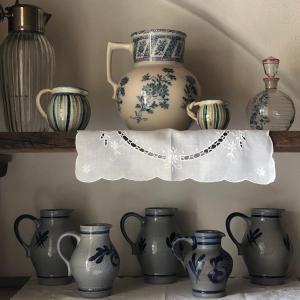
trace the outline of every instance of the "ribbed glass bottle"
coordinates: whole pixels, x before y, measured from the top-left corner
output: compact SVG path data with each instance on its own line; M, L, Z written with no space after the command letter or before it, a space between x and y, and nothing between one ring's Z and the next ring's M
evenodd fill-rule
M15 132L21 132L48 131L48 125L46 121L39 113L36 107L35 98L38 92L43 88L52 88L55 65L55 54L53 48L43 33L23 31L12 31L5 39L0 48L0 66L1 64L0 75L1 89L7 125L9 130Z

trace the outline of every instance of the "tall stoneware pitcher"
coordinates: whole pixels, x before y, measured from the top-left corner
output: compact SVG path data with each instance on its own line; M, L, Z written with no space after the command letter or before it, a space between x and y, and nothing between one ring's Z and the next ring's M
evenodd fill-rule
M24 248L27 256L31 258L33 265L35 269L39 284L46 285L55 285L66 284L72 281L72 277L68 277L68 270L62 259L60 258L56 247L57 241L60 235L67 231L73 230L75 229L69 218L72 210L68 209L44 209L40 211L40 218L37 218L31 215L25 214L20 216L15 220L14 227L15 234L17 239ZM34 222L36 230L29 245L21 238L19 231L19 224L23 219L28 219ZM62 245L62 250L66 257L70 257L74 249L74 244L71 238L66 239Z
M163 284L175 282L177 280L177 276L181 269L180 264L172 253L172 243L179 234L175 219L176 208L145 208L145 217L133 212L126 213L122 218L120 223L122 233L132 249L132 254L137 256L143 272L145 282L153 284ZM125 229L125 222L130 217L135 217L141 222L141 228L137 240L134 242L130 239Z
M130 129L139 130L151 130L169 128L184 130L190 126L191 120L186 113L186 106L192 101L201 97L201 90L198 82L194 75L185 68L183 62L186 34L180 31L165 29L155 29L136 32L131 35L132 42L127 44L119 43L108 43L107 52L107 79L113 88L113 99L116 100L118 110L123 120ZM118 49L128 50L133 56L134 65L132 70L121 78L118 84L112 79L111 68L111 62L112 52Z
M273 285L282 284L286 276L291 256L292 247L289 237L284 231L281 225L281 215L284 210L282 209L270 208L252 208L250 217L238 212L233 213L229 215L226 221L226 226L229 236L238 248L238 254L242 255L249 272L251 282L264 285ZM239 217L246 221L247 229L241 243L237 241L232 232L230 226L231 220L236 217Z

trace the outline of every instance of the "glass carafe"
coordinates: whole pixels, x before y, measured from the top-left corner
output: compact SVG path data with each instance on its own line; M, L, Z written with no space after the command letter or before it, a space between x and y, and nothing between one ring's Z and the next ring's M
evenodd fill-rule
M48 126L47 122L39 113L35 104L35 97L40 90L45 88L52 87L55 64L55 56L53 48L45 36L45 25L51 16L38 7L25 4L21 4L17 1L14 6L8 7L4 10L0 4L0 20L7 17L8 21L8 29L9 33L3 42L0 48L0 72L1 92L4 103L4 107L7 126L10 131L17 132L48 131Z

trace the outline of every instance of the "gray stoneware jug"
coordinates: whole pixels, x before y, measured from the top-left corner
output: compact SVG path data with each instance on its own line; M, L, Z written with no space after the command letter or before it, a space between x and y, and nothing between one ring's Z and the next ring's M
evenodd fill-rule
M58 239L57 248L59 254L67 266L69 276L73 275L74 278L78 285L78 289L81 296L88 298L100 298L109 296L112 291L113 281L118 276L120 260L118 254L110 239L109 233L111 226L110 224L100 224L90 224L80 226L80 235L74 232L69 232L65 233ZM62 240L69 236L74 237L77 242L77 246L70 260L67 259L61 252L61 246Z
M252 283L266 285L272 285L283 284L286 277L292 252L292 246L289 237L284 231L281 225L281 215L284 210L282 209L268 208L253 208L251 211L251 218L239 212L235 212L229 215L226 221L226 226L228 234L237 247L239 255L242 255L249 272L250 278ZM247 224L247 229L241 243L237 241L237 240L232 233L230 226L231 220L236 217L239 217L245 220Z
M61 234L67 231L74 230L74 227L69 218L72 210L68 209L44 209L40 211L40 217L39 219L31 215L25 214L20 216L15 220L14 227L15 234L17 239L24 248L27 256L31 258L33 265L35 269L39 284L46 285L55 285L66 284L72 281L72 278L68 277L68 272L67 268L57 252L56 244L58 239ZM19 231L19 224L23 219L28 219L34 222L36 229L29 246L21 237ZM66 257L70 257L74 249L74 244L71 238L65 240L62 246L62 249Z
M201 231L196 231L192 237L181 237L176 239L172 244L172 249L174 254L177 258L187 270L192 283L192 292L194 296L205 298L214 298L223 297L225 294L226 283L232 271L233 263L231 256L221 247L221 239L225 236L223 232L212 230L199 230ZM191 248L184 257L176 251L176 246L178 242L186 242L190 244Z
M172 243L179 234L175 219L176 208L145 208L145 217L133 212L126 213L122 218L120 224L122 233L132 249L132 254L137 256L143 272L145 282L153 284L165 284L174 282L177 280L177 276L181 269L180 263L176 259L172 253ZM135 217L141 222L141 228L136 242L133 242L129 237L125 229L125 222L130 217Z

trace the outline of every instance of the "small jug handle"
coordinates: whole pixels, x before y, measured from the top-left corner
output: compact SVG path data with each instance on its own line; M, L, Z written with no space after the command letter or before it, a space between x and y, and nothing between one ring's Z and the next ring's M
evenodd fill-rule
M44 89L42 90L37 94L36 99L36 105L38 110L43 117L47 120L47 115L43 109L40 102L40 99L43 94L48 93L46 92L52 93L52 90L50 89Z
M132 253L133 255L137 255L138 254L136 242L135 244L129 237L125 229L125 224L126 220L130 217L134 217L138 219L140 221L141 225L144 223L144 217L134 212L128 212L121 218L120 225L121 231L123 235L126 240L130 245L132 249Z
M187 105L186 109L188 116L197 122L198 122L197 117L197 113L196 115L193 111L193 109L195 106L199 106L200 102L194 102L190 103L189 105Z
M176 238L172 243L172 252L175 257L179 260L181 264L185 267L184 263L184 259L181 257L179 255L176 250L176 247L175 247L178 242L185 242L189 244L193 247L193 250L196 246L196 239L195 241L194 237L178 237L180 238Z
M132 55L133 51L133 44L131 43L118 43L108 42L107 49L107 56L106 60L107 66L107 80L113 88L113 95L112 97L115 101L117 97L117 91L118 85L117 83L113 81L111 73L112 61L112 54L114 50L120 49L129 51Z
M69 260L66 259L63 254L62 255L60 244L61 246L61 242L65 237L70 236L75 238L76 240L76 248L80 241L80 235L75 232L67 232L63 234L58 238L57 245L57 250L59 255L65 263L67 267L68 271L68 276L71 276L71 269Z
M231 229L230 225L233 218L238 217L239 217L246 221L247 224L249 224L250 220L251 219L247 216L243 214L238 212L234 212L229 215L226 220L226 229L228 233L229 236L233 242L236 246L238 250L238 255L243 255L243 253L242 244L239 242L237 240L234 236L231 230Z
M14 225L14 232L16 237L19 242L23 247L25 250L27 258L28 257L30 257L30 245L29 245L21 238L19 230L19 225L22 220L27 219L28 219L34 222L37 228L39 225L39 219L33 216L28 214L25 214L20 216L15 220Z

